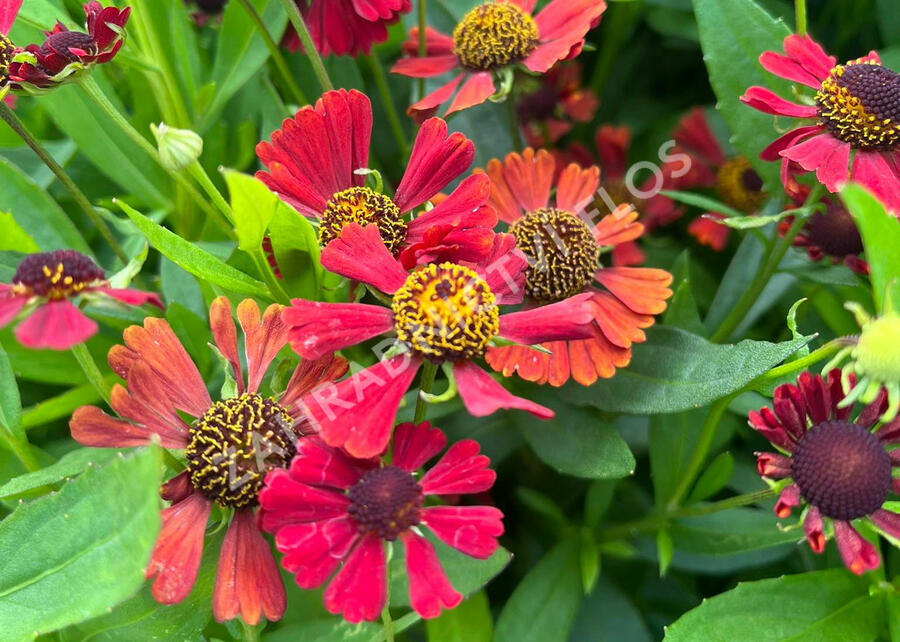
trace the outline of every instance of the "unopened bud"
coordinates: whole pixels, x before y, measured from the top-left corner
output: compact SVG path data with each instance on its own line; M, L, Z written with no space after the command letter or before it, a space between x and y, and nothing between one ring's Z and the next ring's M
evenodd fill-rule
M160 159L165 168L176 171L184 169L199 159L203 150L203 139L196 133L190 130L172 128L161 122L158 126L151 124L151 129L157 141Z

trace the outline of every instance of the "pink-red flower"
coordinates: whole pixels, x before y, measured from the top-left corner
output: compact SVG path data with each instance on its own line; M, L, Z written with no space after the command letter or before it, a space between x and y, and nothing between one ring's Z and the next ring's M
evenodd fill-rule
M595 166L585 170L572 163L554 180L556 162L549 152L528 148L521 154L509 153L503 161L494 158L485 169L492 180L491 202L502 220L508 223L517 246L529 260L524 289L529 306L558 302L574 296L585 296L590 302L593 320L590 336L542 342L543 353L525 345L490 347L485 358L491 367L507 376L516 373L525 380L560 386L571 377L583 385L591 385L599 377L608 378L631 360L631 343L645 341L643 329L653 324L653 315L665 311L672 276L663 270L600 264L603 251L636 240L645 229L637 220L638 214L629 204L620 206L605 216L591 209L599 183L599 171ZM555 197L551 200L551 191L555 186Z
M162 511L162 526L147 571L154 598L165 605L183 601L194 587L202 555L204 535L214 502L227 518L233 512L221 549L213 598L213 613L220 622L240 616L247 624L256 624L263 615L270 621L279 620L285 609L285 592L271 549L257 527L254 514L265 475L273 469L287 466L296 451L296 441L305 428L297 404L299 397L347 372L347 363L328 354L317 361L301 361L280 397L263 397L259 388L270 365L287 340L287 328L281 321L282 306L269 306L262 315L256 303L247 299L237 307L237 316L243 331L246 374L238 349L238 338L229 301L221 296L210 305L210 325L217 350L229 364L235 383L235 396L213 402L196 366L165 320L148 317L142 326L132 326L124 331L125 345L113 346L108 355L110 368L126 381L127 387L113 386L110 404L122 419L112 418L93 405L77 409L70 422L73 439L86 446L121 448L158 442L162 447L184 452L188 468L162 485L161 497L172 504Z
M586 123L592 120L599 105L599 100L590 89L581 88L581 67L576 63L556 65L538 79L539 84L536 90L521 97L517 105L517 112L528 144L537 147L553 144L570 131L575 123Z
M427 504L428 499L486 492L494 483L495 475L475 441L466 440L453 444L427 473L418 478L415 472L444 449L447 440L442 432L425 422L417 425L409 423L397 426L394 434L392 459L355 459L339 449L329 447L316 437L303 438L297 445L297 454L288 470L276 470L269 474L260 496L260 521L262 528L275 534L276 547L283 553L282 566L295 577L300 588L309 589L328 583L323 600L330 613L341 614L351 622L377 619L387 601L387 547L398 538L404 545L411 607L424 618L432 618L460 603L462 596L453 588L444 572L432 543L421 534L426 527L442 542L470 556L483 560L494 554L503 531L501 510L488 506L462 506Z
M784 55L774 52L765 52L760 57L760 64L768 71L778 76L816 90L814 101L792 102L763 87L751 86L740 100L767 114L801 119L807 122L782 135L764 150L761 157L769 161L782 160L782 181L788 186L790 178L790 166L793 162L807 172L815 172L818 180L831 192L837 192L849 179L862 184L882 200L890 210L900 214L900 75L883 66L877 53L872 51L864 57L841 64L808 36L791 35L784 40Z
M92 337L98 330L97 323L87 317L71 300L81 297L94 300L111 299L129 305L137 306L149 303L162 308L162 303L156 294L128 289L111 288L103 271L91 258L73 250L59 250L51 252L27 255L20 263L10 284L0 283L0 329L24 315L24 319L16 328L15 335L20 343L28 348L65 350Z
M326 92L314 107L302 108L278 130L272 133L272 143L262 142L257 147L257 155L269 171L259 171L256 176L279 196L305 216L319 220L319 240L323 247L337 238L347 223L375 224L385 245L407 265L440 260L477 262L491 250L496 214L486 204L490 191L489 181L483 176L468 177L445 199L432 209L406 220L406 216L422 206L468 169L474 157L474 144L461 133L448 134L447 124L441 119L430 119L420 128L404 174L392 197L365 186L366 176L355 172L367 168L372 126L372 111L369 99L357 90Z
M404 45L404 52L410 57L397 61L391 72L417 78L427 78L454 71L454 78L410 107L408 113L419 121L432 115L456 93L444 114L449 114L485 102L496 90L494 74L511 72L514 65L521 64L531 72L545 73L559 61L572 58L580 54L587 32L598 25L606 6L605 0L552 0L535 14L536 0L495 0L485 2L469 11L457 25L451 37L427 27L425 57L418 57L419 38L417 27L411 30L409 39Z
M32 92L50 88L71 79L77 73L96 63L108 62L115 56L124 42L124 27L130 15L131 8L104 7L95 0L84 5L86 17L86 32L72 31L59 22L46 35L45 41L40 45L32 44L16 54L10 66L10 79L16 89Z
M779 453L758 453L757 466L760 476L770 480L780 480L781 492L774 511L779 518L787 518L795 507L804 506L803 529L811 549L818 554L824 551L830 526L842 559L847 568L858 574L878 567L880 561L876 547L860 535L852 523L865 520L895 540L900 538L900 515L882 507L890 493L900 493L900 480L893 478L892 469L900 464L900 450L886 450L900 441L900 420L885 422L881 419L887 407L887 392L883 387L873 401L855 413L852 405L843 408L844 393L839 369L829 371L827 379L805 372L801 374L796 384L785 384L775 388L772 409L765 407L749 414L749 424L778 449Z
M9 66L16 52L16 48L7 36L17 16L23 0L0 0L0 92L7 86L9 78Z
M453 376L464 406L473 416L484 416L502 408L523 409L541 418L551 418L554 412L529 400L513 396L473 361L483 356L491 342L504 339L525 345L593 336L594 307L589 294L580 294L551 305L500 315L500 306L522 302L527 259L515 246L515 239L509 234L496 234L491 254L473 267L449 262L428 264L409 273L385 248L374 225L362 227L354 223L346 226L338 239L322 252L322 265L336 273L361 282L391 297L390 307L357 303L324 303L295 299L284 314L284 321L291 329L289 337L292 346L303 358L313 358L388 333L396 334L396 349L378 363L329 388L303 399L307 414L327 445L342 447L355 457L369 457L381 454L388 442L400 402L424 360L441 365Z
M350 55L369 54L373 45L388 40L387 26L396 23L402 15L411 10L411 0L295 0L298 6L318 52L322 55ZM296 51L302 47L299 37L293 27L289 26L281 43L291 51Z

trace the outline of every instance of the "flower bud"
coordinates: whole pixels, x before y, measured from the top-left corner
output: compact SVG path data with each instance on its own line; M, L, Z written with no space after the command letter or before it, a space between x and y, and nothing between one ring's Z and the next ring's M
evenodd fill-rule
M165 168L175 171L182 170L198 160L203 150L203 139L196 133L190 130L172 128L161 122L159 126L151 125L151 129L157 141L160 159Z

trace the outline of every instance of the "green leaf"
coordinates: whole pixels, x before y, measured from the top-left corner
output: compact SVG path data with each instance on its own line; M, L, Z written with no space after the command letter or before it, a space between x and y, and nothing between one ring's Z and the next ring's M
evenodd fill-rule
M533 567L515 589L501 612L496 625L495 642L564 642L574 621L582 595L582 585L578 541L570 538L560 542Z
M253 176L225 168L222 172L229 191L231 207L235 218L235 228L239 243L239 248L249 253L258 253L267 228L279 206L288 207L260 181Z
M870 192L858 185L852 184L846 186L841 193L841 198L856 221L860 231L865 249L865 256L870 268L873 292L877 312L882 312L888 288L892 289L894 306L900 305L900 254L896 251L900 244L900 222L886 212L884 207Z
M785 531L777 527L778 521L770 509L737 508L727 511L695 517L682 518L671 523L669 529L676 551L709 558L733 556L777 547L794 545L804 536L798 531Z
M286 289L290 295L318 301L322 298L320 291L327 274L320 263L320 249L316 230L307 219L288 206L283 204L277 208L269 227L269 232L273 250Z
M671 563L674 551L674 545L671 537L667 529L663 528L656 533L656 540L658 564L659 573L660 577L664 577Z
M731 218L740 218L745 217L744 213L729 206L722 202L695 192L666 190L661 190L660 194L668 197L676 201L680 202L711 212L719 213Z
M516 424L534 452L544 462L561 473L588 479L615 479L628 476L634 472L635 460L629 448L610 422L604 419L596 409L560 403L555 390L539 386L528 385L526 397L554 409L555 415L551 420L542 420L523 412Z
M634 345L631 365L611 379L601 381L588 388L571 384L559 389L559 395L571 403L596 407L604 410L637 414L672 413L708 405L713 401L741 388L785 359L811 340L811 337L774 344L766 342L747 340L734 344L718 345L679 329L663 326L656 326L647 330L647 342Z
M706 468L697 481L687 500L687 504L696 503L713 495L726 486L734 471L734 459L730 453L724 452L715 458Z
M93 254L76 227L56 202L39 185L4 158L0 158L0 182L3 186L3 209L11 213L22 230L44 251L60 249L73 249L93 257ZM28 251L16 247L16 251Z
M663 322L667 325L674 326L702 336L706 334L706 330L700 317L696 300L694 296L689 253L686 249L676 260L670 271L675 284L673 296L668 305L663 317Z
M340 618L331 617L326 619L318 619L298 624L281 627L271 633L267 631L264 637L265 642L372 642L385 639L379 635L383 632L381 626L367 622L352 624Z
M39 247L34 240L16 221L11 213L0 212L0 251L17 251L25 253L33 253L41 251Z
M779 221L792 213L788 210L772 215L755 215L749 216L731 217L723 219L713 219L722 224L733 229L743 230L761 228L771 223Z
M159 528L158 484L160 480L161 464L158 448L140 449L128 457L117 458L101 469L90 470L55 494L22 505L0 524L0 556L4 561L4 570L0 580L0 625L4 638L11 641L30 640L37 634L47 633L101 614L136 591L144 581L144 571Z
M650 633L646 623L642 620L641 613L624 593L610 581L601 577L592 594L583 600L569 638L573 642L650 642L655 639Z
M880 597L868 595L869 580L849 573L843 568L739 584L736 588L704 601L701 605L684 615L667 629L666 642L747 642L871 640L878 639L884 623L884 602Z
M76 476L97 465L103 465L119 453L112 449L79 448L66 454L57 462L38 471L16 477L0 487L0 499L10 498L41 486L55 483Z
M186 271L203 280L234 292L269 297L268 290L264 284L225 263L211 254L180 237L166 228L159 225L121 201L116 202L141 231L153 247L171 261Z
M758 159L762 150L778 136L773 117L759 112L740 102L739 98L751 85L762 85L788 96L789 85L764 70L758 63L759 54L767 50L781 51L783 39L791 33L782 21L774 19L753 0L694 0L693 4L700 33L700 40L711 84L718 100L717 108L733 133L732 141L736 149L749 160L771 191L780 190L778 163L768 163Z
M426 621L426 630L428 642L491 642L493 638L493 624L491 616L489 603L484 591L478 591L452 610L446 611L436 618Z
M7 354L0 345L0 427L12 435L21 436L22 432L21 426L22 406L18 387L12 367Z
M599 548L595 540L591 529L584 528L580 530L581 536L579 551L579 558L583 592L585 595L589 595L595 587L600 574L601 561Z

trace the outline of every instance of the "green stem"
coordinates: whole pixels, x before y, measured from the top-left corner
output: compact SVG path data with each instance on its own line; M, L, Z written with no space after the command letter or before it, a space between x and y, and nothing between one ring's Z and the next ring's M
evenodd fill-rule
M290 305L290 297L283 288L274 274L271 266L266 259L261 249L251 253L258 271L262 276L267 285L270 292L275 299L280 303L284 305Z
M33 137L16 115L4 102L0 101L0 116L53 173L83 211L121 262L126 265L129 260L123 249L104 221L87 198L65 171L45 149L37 139Z
M795 30L798 35L806 35L807 31L807 17L806 0L795 0Z
M242 639L243 642L258 642L260 639L259 630L254 626L248 624L241 619Z
M130 123L107 98L94 79L89 75L85 75L79 83L81 87L101 110L136 144L152 159L170 175L179 185L183 187L195 202L209 215L214 216L216 212L190 182L183 176L177 172L165 167L162 163L157 149L133 127Z
M7 433L6 438L6 442L13 453L16 457L23 465L28 472L40 471L41 467L36 458L30 444L24 434L21 439L14 435Z
M435 380L437 369L437 365L429 361L425 361L420 379L419 392L417 399L413 422L417 424L424 420L427 412L427 404L421 393L430 393Z
M515 151L522 151L524 147L518 115L515 108L515 103L511 96L506 96L508 123L512 144Z
M427 0L418 0L418 57L422 58L427 56ZM419 100L423 99L425 95L426 79L421 77L418 81Z
M699 474L709 452L722 416L735 396L739 393L734 392L713 403L703 425L696 445L690 460L668 504L668 510L673 511L678 508L682 500L688 492Z
M733 308L710 338L714 342L721 342L727 340L735 329L744 319L777 270L783 258L794 239L800 232L807 219L802 216L797 216L789 229L782 238L778 238L778 229L773 230L773 240L770 251L764 256L760 270Z
M600 542L608 542L618 540L638 533L657 530L673 519L706 515L731 509L759 503L775 496L775 491L770 488L750 493L739 495L720 501L702 505L681 508L659 514L651 515L602 530L599 535Z
M607 80L619 57L622 46L631 36L634 26L640 18L643 10L642 2L616 2L607 12L603 22L602 33L600 40L601 46L589 85L597 96L603 95Z
M71 352L75 357L85 374L88 381L108 404L109 402L109 394L100 371L93 357L84 343L79 343L71 348Z
M372 73L385 110L387 115L390 126L396 141L403 155L407 153L408 145L402 125L398 110L389 87L383 68L379 60L373 55L363 56Z
M229 226L234 225L234 216L230 206L198 161L194 161L187 169L188 173L195 179L210 198L215 207L222 215Z
M308 104L308 101L291 73L286 61L279 46L274 40L268 30L262 18L250 2L249 0L239 0L239 1L254 23L258 31L262 37L279 72L283 80L292 94L294 99L300 106Z
M330 91L335 89L324 66L321 56L317 50L307 27L296 3L294 0L281 0L283 6L302 43L305 53L313 67L313 71L323 91Z
M802 357L772 369L759 377L750 384L755 387L761 384L777 381L784 377L800 370L806 369L810 366L826 359L845 347L846 343L841 339L836 339L825 344L817 349Z

